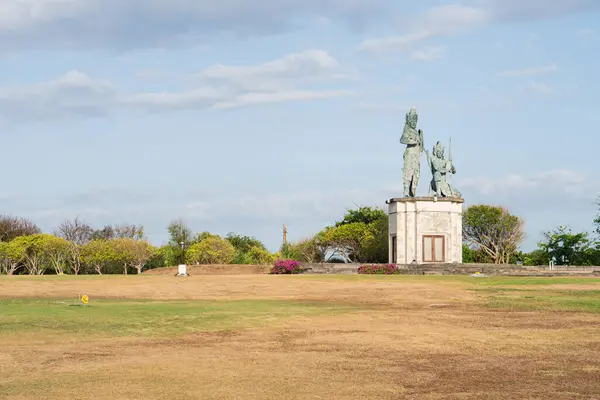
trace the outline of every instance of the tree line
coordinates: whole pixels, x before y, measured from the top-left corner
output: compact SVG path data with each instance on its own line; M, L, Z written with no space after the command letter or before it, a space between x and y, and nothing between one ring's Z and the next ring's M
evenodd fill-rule
M278 258L310 263L330 262L345 263L388 263L388 217L386 211L377 207L358 207L346 211L342 217L314 235L295 242L283 244L276 253L271 253L261 241L253 237L230 233L224 237L208 232L194 233L183 220L174 220L168 225L169 241L158 248L147 242L142 225L107 225L98 229L77 218L62 222L52 234L42 233L38 226L28 219L4 215L0 217L0 274L119 274L140 273L144 270L183 264L247 264L264 265L274 263ZM476 205L466 208L463 214L463 262L504 264L547 265L552 261L557 265L600 265L600 198L598 198L598 213L593 221L595 228L593 233L575 232L564 226L543 233L537 249L527 254L520 249L525 236L523 219L511 214L504 206Z

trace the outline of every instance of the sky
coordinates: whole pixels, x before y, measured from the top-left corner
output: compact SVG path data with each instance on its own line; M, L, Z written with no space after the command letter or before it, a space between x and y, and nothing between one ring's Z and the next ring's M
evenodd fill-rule
M439 140L447 147L451 137L453 161L458 172L452 179L468 205L484 203L503 206L524 219L527 233L524 250L534 250L542 232L565 224L576 230L590 230L597 210L593 202L600 193L599 162L600 140L600 3L596 0L467 0L461 1L343 0L1 0L0 5L0 140L4 170L0 194L0 212L32 219L46 232L52 232L60 222L77 216L95 226L124 223L143 224L147 237L157 245L168 241L167 224L180 217L196 232L209 231L223 235L234 232L259 238L273 251L281 245L283 224L287 225L291 241L312 235L342 217L346 209L364 205L385 207L386 199L402 196L402 146L399 142L406 112L415 105L428 149ZM426 195L431 177L423 157L419 195Z

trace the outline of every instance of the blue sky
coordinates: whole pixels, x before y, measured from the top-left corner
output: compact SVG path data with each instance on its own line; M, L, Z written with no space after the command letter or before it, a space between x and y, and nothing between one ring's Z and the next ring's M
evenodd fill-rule
M378 0L3 0L0 5L0 132L4 169L0 198L1 212L30 218L50 233L63 219L78 216L97 226L110 223L144 224L148 238L157 245L167 240L166 227L171 219L183 218L193 230L226 234L230 231L260 237L273 251L280 245L282 224L287 223L292 241L313 234L357 204L384 206L386 199L402 195L402 147L399 142L406 112L415 105L428 147L451 138L457 174L453 181L468 203L501 204L525 219L528 236L524 248L533 249L542 232L561 224L588 231L596 212L593 201L600 192L598 173L600 66L600 2L593 0L475 0L463 2ZM420 192L425 195L430 177L423 159Z

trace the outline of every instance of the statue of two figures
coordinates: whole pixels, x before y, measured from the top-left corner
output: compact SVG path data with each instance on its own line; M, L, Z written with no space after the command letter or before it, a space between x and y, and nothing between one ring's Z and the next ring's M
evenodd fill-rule
M417 129L418 117L417 110L413 106L406 116L406 120L404 130L400 142L407 146L404 153L404 166L403 170L404 186L404 197L415 197L420 175L420 169L421 153L425 151L428 163L433 176L430 186L429 195L439 197L448 197L461 198L460 192L453 188L449 180L456 171L452 163L451 155L447 161L444 155L444 148L440 142L437 142L431 155L425 150L423 134L422 130Z

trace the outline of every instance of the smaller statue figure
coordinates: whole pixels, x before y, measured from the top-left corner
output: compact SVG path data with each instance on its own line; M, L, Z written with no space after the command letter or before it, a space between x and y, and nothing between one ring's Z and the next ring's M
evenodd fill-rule
M415 197L419 180L420 172L420 166L421 154L424 148L423 130L417 129L418 115L414 106L406 115L404 130L399 143L406 145L403 157L404 161L403 173L404 197Z
M449 160L444 159L444 148L440 142L438 141L433 149L433 153L430 157L429 151L425 150L427 158L433 177L430 186L430 195L441 197L461 198L461 193L454 188L452 186L448 181L451 176L456 173L456 169L452 164L451 155Z

